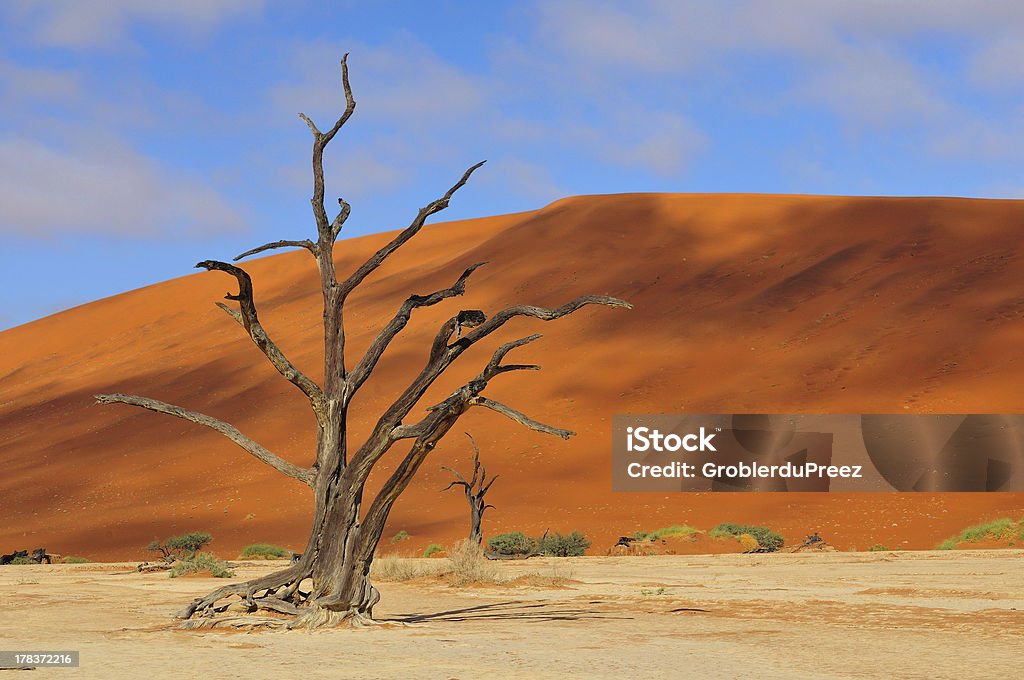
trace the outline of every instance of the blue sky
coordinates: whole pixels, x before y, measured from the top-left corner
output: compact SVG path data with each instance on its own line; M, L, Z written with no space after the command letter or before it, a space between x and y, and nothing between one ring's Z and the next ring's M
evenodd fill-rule
M326 127L342 109L338 59L347 51L358 111L327 152L328 207L341 195L353 204L348 237L400 227L478 160L490 161L437 220L531 210L566 195L638 191L735 192L1022 197L1024 187L1024 3L969 1L728 1L346 2L247 0L4 0L0 16L0 329L81 303L184 274L200 259L225 259L264 241L311 236L308 128L296 116L301 110Z

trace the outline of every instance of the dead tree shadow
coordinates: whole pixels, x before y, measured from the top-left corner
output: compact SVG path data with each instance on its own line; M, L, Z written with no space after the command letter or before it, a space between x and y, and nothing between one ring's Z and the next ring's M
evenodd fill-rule
M448 621L452 622L498 620L529 621L535 622L574 621L596 619L633 619L629 616L619 616L593 609L570 606L558 603L545 603L514 601L507 601L432 613L411 613L398 615L380 620L385 622L404 623L416 623L434 621Z

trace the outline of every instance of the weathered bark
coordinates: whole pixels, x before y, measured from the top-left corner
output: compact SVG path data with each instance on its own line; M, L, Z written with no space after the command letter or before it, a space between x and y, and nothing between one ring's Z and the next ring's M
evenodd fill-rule
M497 474L488 481L486 469L481 466L479 458L479 449L473 437L467 432L466 434L474 451L472 476L468 481L462 474L450 467L442 466L457 478L441 491L446 491L455 486L461 486L470 508L470 524L469 541L476 546L482 544L483 536L481 526L483 516L487 509L495 507L485 502L485 497L491 486L498 477Z
M277 248L304 248L314 256L319 272L323 303L324 381L319 385L294 366L259 322L252 282L247 272L235 265L208 259L196 266L233 275L240 291L225 298L238 303L238 310L218 303L245 331L278 372L306 396L317 421L316 456L308 468L289 462L238 431L234 426L201 413L150 398L123 394L95 395L100 404L122 403L178 417L217 430L263 463L311 487L314 497L314 517L307 544L300 558L286 568L246 582L227 585L197 599L178 613L185 627L230 626L322 627L342 623L368 623L380 596L368 575L391 508L437 443L472 406L483 406L534 430L565 438L574 433L544 424L481 394L493 377L513 371L539 370L539 366L501 363L509 352L541 337L535 334L500 346L482 371L443 401L428 408L422 420L409 424L404 421L429 388L466 350L518 316L551 321L591 304L628 308L628 303L608 296L583 296L555 309L519 305L497 312L489 320L481 310L462 310L452 315L437 331L424 367L379 419L366 440L349 456L347 433L348 411L352 398L370 376L393 339L406 327L415 309L435 305L464 293L469 278L483 263L470 265L448 289L408 297L349 372L345 360L344 306L348 296L394 252L421 231L428 217L447 208L452 197L483 163L474 164L444 195L420 209L411 224L342 280L335 270L334 247L351 207L339 197L339 213L331 220L324 205L323 152L354 111L356 105L349 82L346 55L341 64L346 110L328 131L322 132L309 117L299 114L312 131L313 215L317 231L316 240L278 240L243 252L235 260ZM363 489L373 468L398 442L409 439L414 441L376 497L364 508ZM479 544L483 497L494 478L485 485L481 476L472 523L473 535Z

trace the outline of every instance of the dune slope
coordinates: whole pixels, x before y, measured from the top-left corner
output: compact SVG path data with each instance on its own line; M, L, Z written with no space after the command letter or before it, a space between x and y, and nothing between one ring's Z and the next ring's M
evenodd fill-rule
M1024 515L1023 494L612 494L609 433L613 413L686 412L1022 412L1024 375L1024 261L1018 251L1024 229L1024 202L968 199L634 194L567 198L534 212L431 225L384 265L350 300L347 321L350 366L405 297L450 286L469 263L488 262L472 279L465 297L418 312L352 406L354 443L421 365L436 327L459 309L495 310L518 302L553 306L587 293L616 295L635 304L634 311L588 308L553 324L519 319L460 359L422 403L425 408L479 371L498 342L540 331L546 336L517 355L545 370L501 376L492 383L491 396L548 423L580 433L567 442L528 431L489 411L468 414L459 427L475 435L489 471L502 475L492 489L484 533L584 530L602 551L623 533L684 522L704 529L723 521L767 523L793 542L816 529L839 548L893 547L926 548L979 520ZM229 556L249 542L268 541L302 549L313 502L307 489L261 464L220 436L190 423L124 406L95 406L90 395L111 390L146 395L221 417L289 460L308 465L315 437L303 396L281 378L215 303L234 283L217 272L196 274L102 300L0 333L0 549L46 547L99 559L135 559L151 538L199 528L215 534L214 550ZM293 361L315 378L322 376L319 292L313 261L304 250L249 262L263 323ZM403 529L413 537L392 548L411 553L466 533L469 512L460 493L439 493L450 478L440 465L467 466L471 451L460 431L450 434L392 513L388 535ZM349 271L389 237L376 235L342 242L336 250L340 272Z

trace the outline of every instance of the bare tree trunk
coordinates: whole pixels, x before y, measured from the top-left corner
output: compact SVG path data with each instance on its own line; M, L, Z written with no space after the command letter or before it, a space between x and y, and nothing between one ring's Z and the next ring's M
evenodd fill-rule
M219 432L257 459L311 488L315 501L313 522L305 552L287 568L243 583L229 584L195 600L178 614L186 627L263 625L293 628L369 622L380 596L369 580L371 563L392 506L437 443L470 407L483 406L534 430L566 438L574 433L546 425L481 394L491 379L508 372L540 369L534 365L503 364L503 360L510 351L540 338L537 334L501 345L481 372L439 403L429 407L419 422L405 422L430 387L466 350L518 316L553 321L591 304L627 308L629 303L607 296L582 296L554 309L522 305L501 310L488 319L482 310L459 310L438 329L423 369L380 417L367 439L350 454L347 438L348 409L352 399L369 377L393 339L406 327L415 309L435 305L464 293L468 279L483 263L470 265L450 287L424 295L410 294L350 371L345 360L344 306L349 294L388 258L421 230L428 217L447 208L451 198L483 163L473 164L443 196L420 209L412 223L343 280L339 280L334 264L334 246L351 207L339 197L339 213L329 220L324 204L323 150L352 115L356 104L348 81L347 56L341 62L346 109L330 130L322 133L308 116L299 114L313 133L313 193L311 203L317 228L317 240L277 240L242 253L234 261L272 249L295 247L307 249L317 262L323 299L324 381L320 386L290 362L260 324L251 279L241 267L209 259L195 266L235 277L240 292L225 296L239 307L217 304L242 327L276 370L306 396L317 422L317 456L309 467L299 466L278 456L227 423L200 413L150 398L123 394L95 395L100 404L122 403L181 418ZM369 475L383 456L405 439L413 443L377 496L364 508L364 488ZM471 540L481 541L480 523L484 511L483 496L493 479L484 487L482 478L471 506ZM260 611L272 612L272 617L253 616Z
M469 541L476 546L482 544L483 537L481 528L482 518L486 510L495 506L486 503L485 496L498 476L494 476L488 482L486 469L482 467L479 458L479 448L473 438L467 431L466 435L469 439L474 452L472 477L468 481L460 473L453 469L445 466L441 469L446 469L456 477L442 492L456 486L462 486L468 503L470 507L470 526Z

